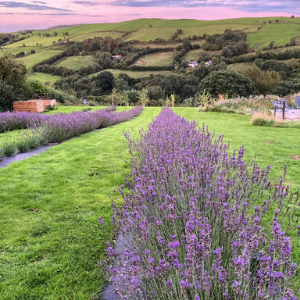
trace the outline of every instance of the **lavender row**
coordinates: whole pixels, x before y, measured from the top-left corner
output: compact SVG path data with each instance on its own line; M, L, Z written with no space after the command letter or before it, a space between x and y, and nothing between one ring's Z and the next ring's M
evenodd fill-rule
M50 143L62 142L63 141L97 129L103 128L126 121L130 120L142 113L144 107L137 106L129 111L115 112L108 112L104 110L100 110L89 112L75 112L68 114L56 114L44 119L40 125L32 127L26 130L18 136L15 136L11 139L5 140L0 147L0 159L11 156L17 152L27 152L29 149L34 148Z
M291 259L291 240L281 227L286 219L295 224L299 197L293 197L281 179L277 185L273 186L268 178L270 166L262 171L255 162L247 165L244 160L244 147L229 154L228 145L223 142L223 136L216 137L205 128L199 128L196 122L190 122L176 115L169 109L163 109L160 115L149 125L148 130L140 130L141 138L137 141L127 133L131 158L131 174L126 180L126 186L131 192L124 194L124 187L119 188L125 203L121 210L112 201L115 235L120 234L127 242L125 252L117 251L108 241L106 250L108 257L103 263L121 299L207 300L214 299L296 299L291 284L298 267ZM284 228L290 232L299 230L296 225ZM101 216L99 221L103 223Z
M25 112L3 112L5 113L0 113L0 133L2 132L9 131L17 129L25 129L34 126L39 126L44 122L52 118L54 116L52 115L45 115L33 113ZM114 111L116 110L116 106L110 106L110 107L103 109L103 111L110 112ZM75 112L73 112L69 114L73 114Z

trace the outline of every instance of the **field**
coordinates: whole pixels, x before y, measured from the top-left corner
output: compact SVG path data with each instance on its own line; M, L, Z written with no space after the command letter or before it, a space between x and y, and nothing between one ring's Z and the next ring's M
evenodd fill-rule
M172 71L132 71L122 70L110 69L104 70L111 72L117 78L120 73L124 73L128 75L133 78L140 78L146 76L148 76L152 74L155 75L161 74L166 76L172 74ZM104 72L103 71L88 75L88 77L91 77L96 76L102 72Z
M276 46L284 45L287 43L289 43L292 37L300 36L300 24L289 24L280 23L276 24L269 24L265 26L257 33L248 33L248 41L251 47L255 47L255 46L260 48L268 46L270 42L275 41Z
M195 50L192 50L188 52L188 53L184 55L184 60L198 60L200 56L200 54L205 50L199 49Z
M126 37L125 41L135 40L144 41L153 41L158 38L168 41L176 31L176 29L172 28L148 28L146 29L142 29L137 31L130 34Z
M173 56L173 52L165 52L161 53L158 53L146 55L139 58L133 65L146 66L170 66L172 62Z
M29 71L31 71L31 68L36 64L53 56L61 52L62 51L56 50L50 50L46 49L37 53L33 54L20 58L18 58L18 60L24 63Z
M47 73L33 72L35 73L30 73L28 76L29 79L33 79L38 80L44 83L47 82L49 82L51 86L52 85L57 81L61 79L61 77L56 75L46 74Z
M2 48L0 52L0 56L4 55L5 53L9 53L13 55L15 55L19 53L24 52L25 54L30 53L31 50L33 50L37 52L41 51L41 48L36 46L29 47L25 47L21 46L23 47L9 48Z
M88 299L90 294L98 293L105 282L104 274L98 269L97 263L104 257L104 241L108 239L111 233L111 226L107 232L102 230L97 221L100 214L108 223L110 219L110 198L115 188L124 182L124 176L128 173L129 164L123 161L128 157L128 150L122 132L146 126L159 112L160 108L146 108L140 117L128 122L87 134L56 146L37 156L13 164L0 170L1 193L0 228L2 238L0 244L1 254L0 261L1 267L0 299ZM284 163L288 166L287 180L293 191L300 190L300 182L298 176L300 161L291 157L299 154L300 144L298 137L299 129L288 129L250 126L250 117L241 115L216 113L199 113L193 108L174 108L175 112L191 120L194 119L209 126L209 131L224 134L225 142L230 141L231 151L244 144L246 148L246 160L255 158L261 168L271 164L271 178L277 182L283 171ZM299 239L292 237L294 259L300 263ZM74 109L81 109L85 107L60 107L60 111L69 112Z
M82 67L86 67L90 65L93 65L94 61L94 60L93 56L71 56L61 60L54 64L52 64L58 67L65 67L69 69L75 70L79 70Z
M114 39L121 38L123 34L122 32L109 31L105 31L101 32L102 31L98 32L93 32L85 34L80 35L70 39L72 41L78 41L80 42L86 39L92 39L95 37L108 37L108 36Z
M175 20L153 19L140 19L116 23L90 24L80 25L68 28L53 29L41 31L35 31L26 39L7 46L7 48L11 48L20 47L24 44L31 47L39 45L45 47L53 45L54 40L57 44L59 39L64 39L63 32L69 32L68 38L79 41L85 38L92 38L97 32L97 36L106 36L108 33L114 37L119 37L123 34L120 32L132 32L124 39L127 41L132 39L136 39L142 41L149 41L158 38L162 38L168 40L175 32L179 28L183 28L183 33L181 37L197 34L198 35L207 34L222 33L225 29L229 28L233 30L239 29L249 32L249 41L253 47L256 44L267 43L264 39L266 38L271 41L275 40L278 45L284 43L293 36L299 36L298 27L300 26L300 22L298 18L293 19L289 18L265 17L267 18L251 18L231 19L207 21L192 20ZM266 24L259 32L256 28L262 26L264 22L268 23L269 20L275 21L279 18L280 24ZM50 33L50 37L42 36L45 32ZM56 30L58 36L53 36ZM278 32L278 25L280 28ZM286 27L292 28L291 30Z

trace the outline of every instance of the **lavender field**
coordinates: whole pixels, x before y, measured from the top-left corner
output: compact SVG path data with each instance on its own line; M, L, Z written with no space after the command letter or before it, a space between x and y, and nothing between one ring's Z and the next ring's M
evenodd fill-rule
M300 257L297 220L299 216L297 192L300 185L298 178L299 161L293 158L300 146L300 142L293 142L298 134L297 129L260 128L251 125L249 116L205 112L201 113L192 108L163 109L146 107L143 111L138 107L116 112L96 111L54 115L44 121L55 140L64 142L37 156L14 163L0 170L1 191L0 230L2 238L0 244L1 253L0 262L0 299L99 299L108 280L112 280L121 299L297 299L300 284L298 267ZM120 233L124 238L126 251L120 251L115 248Z

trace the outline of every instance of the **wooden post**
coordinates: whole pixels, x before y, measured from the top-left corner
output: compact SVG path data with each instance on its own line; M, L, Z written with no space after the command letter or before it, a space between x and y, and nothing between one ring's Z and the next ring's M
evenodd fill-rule
M284 121L285 117L285 109L286 103L284 100L282 110L282 118Z
M276 119L276 113L277 107L275 105L274 110L274 119Z

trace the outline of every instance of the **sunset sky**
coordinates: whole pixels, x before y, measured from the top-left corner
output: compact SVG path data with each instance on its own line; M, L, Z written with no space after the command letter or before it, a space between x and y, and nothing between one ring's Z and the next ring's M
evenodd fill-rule
M88 1L82 0L32 0L0 1L0 32L10 32L25 29L44 29L55 25L70 24L95 23L116 22L141 18L191 19L208 20L230 18L270 16L289 16L291 15L300 16L300 9L299 0L287 0L283 1L273 0L198 0L92 0Z

